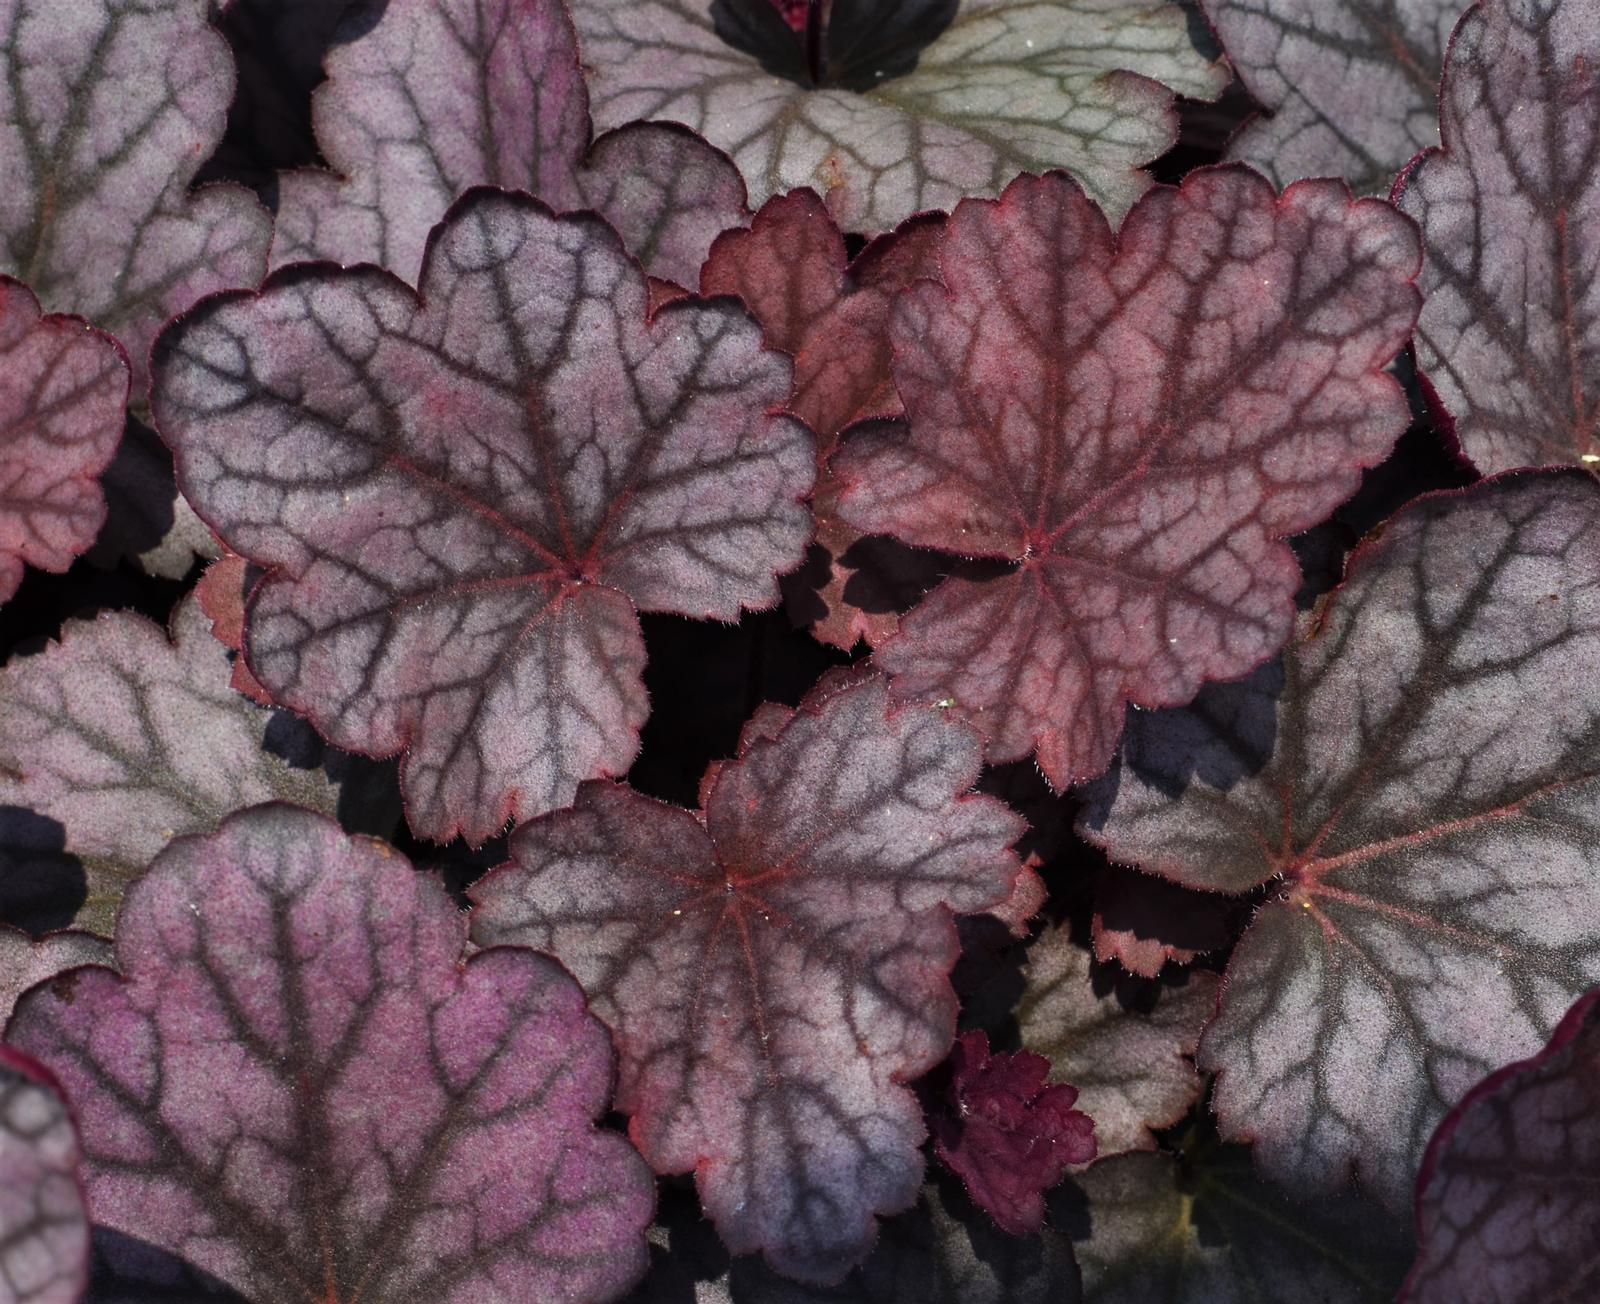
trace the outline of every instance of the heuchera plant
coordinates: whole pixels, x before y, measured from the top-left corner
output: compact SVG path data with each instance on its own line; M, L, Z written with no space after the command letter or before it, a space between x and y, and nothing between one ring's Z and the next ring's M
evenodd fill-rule
M929 1304L1533 1303L1600 1296L1600 0L0 0L0 1139L0 1304L216 1299L277 1304Z

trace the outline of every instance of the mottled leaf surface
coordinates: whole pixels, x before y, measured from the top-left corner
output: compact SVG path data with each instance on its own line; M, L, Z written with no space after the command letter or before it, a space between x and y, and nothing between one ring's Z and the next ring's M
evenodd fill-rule
M73 968L90 964L112 964L112 947L108 940L86 932L74 931L56 931L34 939L18 928L0 924L0 1028L9 1016L18 997L30 987Z
M26 564L61 573L92 544L106 514L105 500L96 478L112 459L121 433L130 375L125 355L113 338L89 329L80 318L43 314L30 289L9 277L0 276L0 604L14 595Z
M1141 982L1094 963L1089 951L1073 942L1064 927L1048 927L1028 946L1024 989L1015 1014L1022 1044L1050 1058L1053 1077L1079 1087L1078 1106L1094 1120L1098 1152L1104 1156L1156 1147L1153 1131L1177 1123L1200 1096L1203 1084L1192 1060L1203 1025L1216 1008L1216 976L1196 971L1168 983Z
M9 1304L77 1304L88 1278L89 1226L78 1168L80 1155L77 1131L57 1083L40 1064L9 1046L0 1043L0 1296Z
M348 758L326 758L306 746L308 729L285 715L262 710L231 690L226 650L207 632L206 618L191 599L175 612L172 637L143 616L120 612L66 624L60 640L33 656L14 658L0 673L0 919L34 933L74 925L110 935L124 889L174 835L208 830L229 812L277 797L333 813L341 804L340 780L347 790L344 810L362 828L378 831L397 814L381 800L365 809L355 799L366 780L352 781Z
M1429 1148L1418 1185L1417 1205L1420 1251L1401 1298L1409 1304L1448 1304L1469 1300L1486 1304L1521 1304L1525 1301L1589 1298L1600 1290L1600 1194L1594 1177L1600 1170L1600 990L1582 997L1559 1024L1548 1045L1533 1058L1497 1071L1471 1091L1442 1123Z
M1438 143L1437 102L1440 74L1448 39L1468 0L1201 0L1242 81L1268 112L1249 121L1228 146L1228 157L1254 165L1281 186L1303 177L1343 176L1358 194L1386 194L1396 175L1420 150Z
M572 7L598 126L610 128L635 118L684 122L733 156L756 203L800 186L818 191L844 230L883 231L926 209L947 209L966 194L995 192L1021 170L1068 167L1107 210L1120 215L1150 182L1139 166L1165 151L1176 136L1171 92L1212 99L1227 82L1221 63L1197 47L1189 18L1178 4L1091 0L838 0L832 5L824 85L811 84L799 39L773 10L711 0L575 0Z
M1347 1193L1298 1204L1255 1174L1247 1148L1208 1145L1177 1158L1165 1152L1112 1157L1075 1176L1051 1197L1051 1218L1071 1234L1082 1273L1085 1304L1262 1304L1269 1301L1315 1301L1319 1304L1390 1304L1413 1250L1406 1224Z
M1462 449L1485 474L1527 465L1600 460L1600 0L1484 0L1464 17L1452 41L1440 107L1444 147L1424 155L1400 182L1399 204L1421 225L1426 253L1421 281L1426 297L1416 336L1418 364L1447 411Z
M101 969L82 971L71 994L38 987L20 1002L7 1036L56 1072L73 1100L81 1123L90 1204L97 1222L175 1253L255 1299L320 1301L502 1301L615 1299L642 1271L653 1194L648 1170L622 1137L592 1127L607 1105L613 1061L605 1029L587 1013L580 988L550 959L521 949L495 949L461 963L466 923L441 888L380 842L348 836L327 818L283 804L237 813L212 834L176 840L129 892L116 943L123 978Z
M1220 1073L1212 1097L1225 1136L1252 1139L1262 1169L1302 1190L1329 1189L1354 1174L1393 1209L1404 1208L1427 1140L1444 1112L1489 1070L1537 1050L1576 995L1600 978L1600 484L1579 471L1505 476L1460 493L1431 494L1405 509L1349 559L1346 581L1279 664L1208 693L1187 710L1138 717L1114 771L1088 792L1083 829L1117 859L1213 891L1271 888L1230 960L1218 1014L1200 1043L1200 1068Z
M373 756L405 755L400 774L413 830L442 842L458 832L479 843L506 825L570 803L578 782L627 770L648 707L639 677L645 655L636 609L724 619L777 600L776 573L799 564L811 529L803 499L814 477L813 439L796 420L775 414L790 388L788 360L762 348L757 326L733 300L679 300L647 319L645 276L595 217L556 218L529 197L478 189L462 199L435 235L417 293L376 268L282 273L260 294L212 298L161 337L155 417L176 456L183 491L231 549L268 570L252 594L245 642L250 669L276 701L308 716L332 742Z
M587 97L570 20L560 0L368 0L346 20L351 37L327 57L328 82L313 97L317 140L332 171L305 170L283 175L272 257L274 267L304 259L380 263L409 281L417 277L428 233L460 192L479 183L529 191L557 210L594 207L610 220L652 274L691 285L716 233L747 220L743 184L729 160L687 131L634 123L599 142L592 158Z
M630 1134L659 1173L695 1172L703 1205L735 1254L763 1250L775 1268L803 1279L836 1283L871 1249L875 1214L905 1210L921 1188L924 1129L917 1101L902 1084L943 1059L954 1037L956 1002L947 977L957 955L951 910L973 912L1006 898L1021 867L1010 847L1022 822L993 799L967 794L980 768L979 742L967 727L932 709L891 707L881 678L828 679L790 718L768 712L769 736L748 735L742 754L721 766L711 782L702 818L611 784L584 785L574 807L523 827L511 839L511 862L472 888L476 942L524 942L554 955L575 974L616 1036L622 1065L616 1106L633 1116Z
M899 698L947 701L986 733L990 761L1018 759L1036 750L1040 767L1058 789L1101 772L1111 759L1128 701L1145 706L1188 702L1206 679L1235 678L1274 653L1289 636L1299 572L1284 537L1322 520L1387 453L1408 422L1403 392L1381 368L1403 344L1415 319L1417 246L1413 228L1384 203L1352 200L1342 182L1301 182L1280 196L1248 169L1224 168L1193 173L1180 188L1159 188L1137 204L1117 235L1069 177L1018 178L998 201L963 201L950 220L939 252L943 283L918 283L898 297L891 324L894 380L911 422L909 439L853 437L834 457L845 521L920 545L1014 562L999 578L951 577L934 590L876 653Z
M205 0L82 0L67 6L48 0L5 0L0 5L0 174L7 178L7 200L0 208L0 269L28 282L49 310L79 313L117 336L128 351L136 395L143 395L149 343L166 320L207 292L256 282L264 272L272 222L264 207L243 187L220 184L189 193L188 184L220 138L235 82L227 42L207 25Z

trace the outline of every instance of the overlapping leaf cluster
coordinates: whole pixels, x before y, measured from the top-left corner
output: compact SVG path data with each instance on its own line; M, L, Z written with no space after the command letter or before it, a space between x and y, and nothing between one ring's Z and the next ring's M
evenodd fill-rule
M163 1297L272 1300L1179 1301L1583 1298L1595 1289L1600 806L1600 0L84 0L0 0L0 694L0 1302Z

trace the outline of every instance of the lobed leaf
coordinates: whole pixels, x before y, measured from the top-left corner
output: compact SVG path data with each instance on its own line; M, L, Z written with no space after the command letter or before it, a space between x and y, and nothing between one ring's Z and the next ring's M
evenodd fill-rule
M1423 228L1425 255L1420 283L1426 296L1415 339L1418 364L1445 409L1463 451L1485 474L1535 464L1600 461L1600 0L1482 0L1463 17L1452 40L1439 107L1444 147L1424 154L1397 183L1397 202Z
M1438 142L1436 111L1441 69L1451 29L1470 0L1201 0L1242 82L1269 113L1249 121L1228 145L1227 156L1259 168L1280 187L1303 177L1343 176L1358 194L1387 194L1394 177L1419 151Z
M216 185L189 192L189 183L221 137L236 78L226 42L206 23L206 0L87 0L67 6L48 0L0 0L0 173L8 178L8 200L0 211L0 269L27 281L49 309L79 313L117 336L128 352L136 399L145 394L147 351L162 323L206 293L260 280L271 235L271 217L251 193L236 185Z
M48 1065L72 1094L81 1122L89 1200L97 1222L175 1253L255 1299L322 1301L503 1301L617 1298L642 1272L652 1195L649 1172L622 1138L592 1126L606 1106L612 1068L605 1030L586 1011L579 987L551 960L523 950L490 950L461 964L466 922L440 888L380 842L348 837L326 818L283 804L236 813L212 834L175 840L129 892L116 947L124 979L99 968L79 972L73 993L37 987L18 1004L7 1038Z
M1138 167L1170 147L1177 132L1171 92L1209 99L1220 93L1227 79L1222 63L1198 45L1188 17L1179 4L1092 0L838 0L831 6L823 84L812 84L800 37L767 5L704 0L574 0L572 7L598 125L609 128L637 118L683 122L733 156L756 203L807 186L821 194L842 229L883 231L926 209L947 209L966 194L995 192L1020 170L1067 166L1107 210L1120 215L1150 182Z
M124 890L174 835L204 832L233 811L273 798L297 801L332 814L339 808L356 826L376 831L391 827L397 814L380 783L344 758L324 756L295 720L254 706L230 690L227 653L209 634L198 604L189 599L175 611L171 641L158 625L131 612L103 613L93 621L69 621L59 640L35 656L14 659L0 671L0 919L36 933L74 925L110 936Z
M0 1295L10 1304L76 1304L88 1280L89 1226L79 1174L79 1144L73 1121L56 1081L40 1064L0 1042Z
M574 807L520 828L511 839L511 862L474 886L473 937L482 945L517 940L551 952L576 975L616 1037L621 1061L617 1106L633 1116L630 1133L658 1173L694 1172L703 1205L734 1254L763 1250L775 1269L807 1281L837 1283L871 1249L875 1214L899 1212L915 1200L923 1174L921 1112L904 1083L943 1059L953 1040L956 1008L948 976L957 954L951 911L978 911L1007 897L1022 867L1009 848L1022 823L997 801L967 793L979 773L979 746L971 731L935 710L892 708L880 678L827 677L796 713L766 712L710 782L701 817L605 783L582 786Z
M814 476L814 444L800 423L774 413L789 389L788 362L761 349L757 328L732 301L680 300L647 319L645 278L605 225L589 215L558 218L530 197L478 189L464 197L434 234L417 293L376 269L308 269L276 275L260 294L213 298L179 321L160 340L154 414L175 455L184 492L229 548L268 570L251 594L245 643L248 666L273 699L306 715L329 740L372 756L404 755L400 777L413 830L441 842L462 831L471 842L571 801L579 781L626 770L648 707L639 677L645 655L635 609L723 619L776 600L776 573L799 564L811 527L802 501Z
M1383 459L1408 421L1404 395L1382 367L1403 344L1415 319L1417 242L1408 223L1378 201L1353 202L1341 182L1300 182L1280 196L1242 167L1201 171L1138 202L1117 234L1069 177L1018 178L998 201L963 201L950 220L939 254L944 284L918 283L897 299L892 324L895 384L908 410L910 438L856 437L834 455L842 518L861 529L887 530L908 543L1014 562L998 579L956 575L934 590L875 654L900 700L943 700L985 732L990 761L1018 759L1037 749L1039 767L1058 789L1100 773L1111 759L1128 701L1144 707L1189 701L1206 679L1235 678L1274 653L1289 636L1299 572L1284 537L1319 521L1356 487L1360 470Z
M1200 1044L1199 1067L1219 1073L1212 1100L1226 1137L1252 1139L1263 1171L1302 1190L1328 1190L1353 1174L1393 1209L1403 1208L1425 1145L1438 1120L1485 1072L1537 1049L1575 995L1600 979L1600 612L1600 484L1577 471L1503 476L1468 490L1417 499L1349 558L1345 581L1276 666L1202 696L1191 709L1137 717L1115 769L1089 791L1082 829L1116 859L1203 889L1239 893L1265 883L1270 890L1228 964L1219 1011Z
M73 317L41 314L39 303L25 284L0 275L0 605L14 595L26 564L61 573L92 544L107 512L97 477L111 461L121 435L129 381L128 362L117 342Z
M112 944L104 938L82 931L55 931L36 938L10 925L0 924L0 1028L10 1015L18 997L35 984L49 980L71 969L91 964L110 965L112 961Z
M1600 991L1590 991L1567 1012L1545 1048L1531 1058L1495 1072L1468 1093L1441 1124L1429 1146L1418 1183L1416 1205L1421 1249L1400 1298L1408 1304L1437 1304L1468 1299L1503 1304L1544 1299L1580 1299L1600 1288L1600 1200L1592 1177L1600 1167Z

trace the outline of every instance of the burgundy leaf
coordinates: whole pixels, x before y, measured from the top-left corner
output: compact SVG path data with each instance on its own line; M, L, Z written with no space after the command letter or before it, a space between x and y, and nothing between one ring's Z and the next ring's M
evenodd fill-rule
M68 1088L81 1120L90 1206L96 1221L174 1252L253 1298L323 1302L595 1300L618 1297L642 1272L653 1188L646 1168L622 1138L592 1127L606 1106L613 1063L605 1031L586 1011L580 989L553 961L521 949L494 949L461 963L466 921L439 887L380 842L349 837L327 818L283 804L232 815L214 834L176 840L130 890L116 940L123 978L99 968L81 972L71 995L38 987L20 1001L7 1037L48 1065Z
M296 801L332 813L342 805L365 830L390 828L397 813L390 800L366 801L368 778L346 758L299 754L288 745L304 725L258 708L230 690L227 652L210 636L198 604L189 599L175 611L171 642L160 627L135 613L104 613L92 621L69 621L59 641L37 655L14 659L0 671L0 918L36 933L73 924L110 936L123 890L175 834L205 831L230 812L274 797Z
M1421 149L1437 143L1436 105L1441 67L1450 30L1469 0L1201 0L1243 83L1269 112L1248 122L1230 143L1227 156L1257 166L1281 187L1301 177L1343 176L1359 194L1387 193L1396 173Z
M1089 1116L1073 1108L1079 1092L1069 1084L1047 1082L1051 1066L1047 1058L1028 1050L990 1055L987 1034L975 1029L959 1034L950 1061L951 1080L943 1107L933 1114L931 1122L935 1154L961 1178L969 1195L1008 1235L1025 1236L1040 1230L1044 1216L1043 1192L1061 1180L1070 1165L1089 1163L1096 1155L1095 1124Z
M1072 942L1065 928L1048 928L1028 947L1025 988L1014 1013L1022 1044L1049 1057L1056 1080L1072 1082L1078 1089L1080 1106L1093 1120L1100 1155L1156 1148L1155 1130L1176 1124L1201 1096L1202 1082L1192 1060L1204 1024L1216 1007L1217 981L1214 975L1195 971L1166 984L1139 981L1094 964L1088 951Z
M892 707L879 677L830 678L782 725L774 712L738 757L719 767L701 817L605 783L584 785L573 808L523 827L511 839L512 862L476 884L473 936L481 944L518 940L552 952L574 973L617 1038L621 1062L617 1107L633 1115L631 1135L659 1173L695 1172L703 1204L735 1254L762 1249L776 1269L807 1280L837 1282L871 1247L875 1213L895 1213L914 1202L923 1175L921 1111L903 1083L940 1061L952 1043L956 1010L948 975L957 953L950 911L978 911L1007 897L1021 866L1009 848L1022 823L995 800L967 793L979 771L979 743L967 728L936 710Z
M41 314L38 302L25 284L0 275L0 604L14 595L26 564L61 573L92 544L107 511L97 478L112 459L121 436L130 376L126 358L117 342L74 317Z
M1090 790L1082 828L1116 859L1203 889L1242 893L1265 883L1269 891L1230 959L1218 1013L1199 1045L1199 1067L1220 1073L1212 1097L1225 1136L1251 1140L1263 1170L1303 1191L1327 1190L1354 1175L1395 1210L1405 1206L1426 1141L1441 1117L1487 1071L1538 1048L1575 995L1600 979L1600 488L1586 472L1511 475L1415 501L1351 556L1344 581L1283 658L1243 683L1211 689L1190 709L1136 717L1117 768Z
M274 700L305 714L337 745L378 757L405 753L401 774L412 826L423 837L481 841L506 825L569 804L579 781L626 770L648 707L639 677L645 655L635 609L723 619L776 600L776 573L799 563L811 528L802 501L815 474L812 438L796 420L774 414L790 386L787 360L761 349L757 328L733 301L680 300L646 319L644 274L593 216L555 217L529 197L477 189L462 199L433 237L417 294L378 269L306 270L276 275L261 294L215 297L180 320L160 341L154 409L186 494L229 547L269 572L252 593L245 641L250 668Z
M333 48L326 61L328 79L312 101L317 140L334 173L307 169L282 175L272 265L307 259L380 263L410 281L418 275L428 234L460 192L478 183L527 190L558 211L593 207L614 224L632 252L656 275L690 284L717 233L748 220L743 184L730 161L689 131L634 123L599 140L591 157L588 103L570 19L561 0L368 0L349 24L353 38Z
M757 203L801 186L817 190L844 230L884 231L923 210L948 208L966 193L994 193L1019 170L1068 166L1097 199L1119 215L1150 183L1140 166L1169 148L1177 134L1172 91L1208 100L1222 91L1227 70L1178 2L1115 0L831 0L817 59L776 9L758 0L571 0L597 124L606 129L638 118L683 122L732 155Z
M1399 205L1423 228L1425 255L1421 284L1426 296L1416 335L1417 361L1448 413L1463 451L1486 473L1533 464L1600 461L1600 0L1485 0L1469 9L1452 39L1439 110L1445 147L1424 155L1397 184Z
M206 22L205 0L109 0L67 7L53 0L0 0L0 175L7 177L7 201L0 213L0 269L26 279L49 309L81 314L117 336L128 350L136 398L144 393L149 343L167 319L209 291L257 282L264 271L272 219L251 193L236 185L215 185L190 193L189 183L222 134L235 77L227 43Z
M0 924L0 1028L9 1017L17 999L28 988L77 967L90 964L109 965L113 962L111 942L87 932L69 931L50 932L39 938L33 938L17 928Z
M9 1304L77 1304L88 1281L89 1226L78 1169L80 1152L76 1130L57 1082L43 1065L0 1042L0 1296Z
M1408 421L1404 395L1382 367L1405 341L1416 314L1416 233L1384 203L1353 202L1341 182L1300 182L1279 197L1257 176L1239 167L1201 171L1138 202L1117 235L1069 177L1019 178L998 201L963 201L949 222L939 256L944 284L919 283L898 298L892 324L895 381L910 418L910 439L852 438L834 457L845 521L923 545L1016 562L1000 579L948 578L876 653L900 700L944 700L985 731L989 760L1018 759L1036 748L1041 769L1058 788L1100 773L1112 757L1127 702L1148 706L1189 701L1205 680L1238 676L1275 652L1289 635L1299 571L1282 537L1315 524L1356 487L1360 470L1383 459Z
M1401 1297L1408 1304L1451 1304L1468 1300L1496 1304L1593 1298L1600 1289L1600 1194L1593 1179L1600 1170L1600 991L1582 996L1559 1024L1548 1045L1531 1058L1495 1072L1466 1095L1441 1124L1429 1146L1417 1187L1417 1218L1422 1248Z
M1111 866L1097 886L1092 923L1092 940L1096 958L1103 962L1116 961L1133 974L1154 979L1168 962L1185 965L1226 945L1230 938L1228 918L1232 904L1227 898L1191 891L1166 880Z

